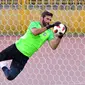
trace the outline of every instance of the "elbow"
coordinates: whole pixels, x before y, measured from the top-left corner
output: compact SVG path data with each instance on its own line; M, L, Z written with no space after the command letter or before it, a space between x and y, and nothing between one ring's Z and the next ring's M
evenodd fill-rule
M56 50L56 48L52 49L55 50Z
M52 50L56 50L57 46L56 48L52 48Z
M50 46L52 50L56 50L57 46L50 45Z
M54 47L50 47L53 49L51 50L57 50L55 49L59 46L58 45Z

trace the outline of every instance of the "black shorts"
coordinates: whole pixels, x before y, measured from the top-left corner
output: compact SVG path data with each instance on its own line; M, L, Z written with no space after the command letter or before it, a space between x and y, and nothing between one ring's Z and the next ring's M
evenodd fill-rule
M22 67L26 64L28 59L30 59L28 57L24 55L17 49L15 44L13 44L9 46L5 49L0 52L0 61L8 60L12 59L14 61L19 62L17 63L21 64Z

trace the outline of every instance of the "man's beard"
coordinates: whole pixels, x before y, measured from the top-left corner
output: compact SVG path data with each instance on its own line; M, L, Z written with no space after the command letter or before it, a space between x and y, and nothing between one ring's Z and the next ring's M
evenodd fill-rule
M42 24L43 22L43 26L48 26L49 24L50 23L46 23L43 19Z

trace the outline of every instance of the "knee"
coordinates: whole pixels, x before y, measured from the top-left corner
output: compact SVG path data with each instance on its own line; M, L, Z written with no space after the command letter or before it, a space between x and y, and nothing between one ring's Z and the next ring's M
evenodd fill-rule
M8 76L7 79L11 81L15 79L16 78L12 76Z

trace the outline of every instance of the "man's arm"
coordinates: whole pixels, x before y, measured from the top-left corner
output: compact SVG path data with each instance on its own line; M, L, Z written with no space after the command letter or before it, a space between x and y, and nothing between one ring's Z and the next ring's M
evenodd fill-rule
M47 30L47 29L48 28L44 27L39 29L33 28L32 27L31 32L35 35L41 34L43 32Z
M60 24L60 22L55 22L55 23L42 28L38 29L35 28L35 27L31 29L31 32L35 35L41 34L43 32L55 26Z
M61 38L57 37L49 41L49 44L52 49L55 50L58 46L61 40Z
M57 48L64 34L66 33L67 29L66 24L65 27L65 32L60 34L61 35L56 36L58 35L55 35L55 38L49 41L49 43L50 47L54 50Z
M32 27L31 32L35 35L41 34L43 32L53 27L54 27L55 24L50 24L52 25L49 25L45 27L39 29L33 28Z

